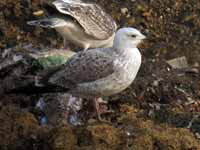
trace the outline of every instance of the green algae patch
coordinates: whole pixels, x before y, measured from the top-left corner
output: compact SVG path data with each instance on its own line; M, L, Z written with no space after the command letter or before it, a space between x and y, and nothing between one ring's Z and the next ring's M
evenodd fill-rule
M67 62L68 59L75 54L76 54L75 52L71 51L67 50L69 51L61 51L57 50L52 52L53 51L46 51L45 54L40 54L43 55L38 57L40 58L34 58L32 62L32 71L34 74L41 70L51 68L49 67L54 67L59 66Z
M57 66L64 64L69 58L75 54L75 52L71 51L67 50L69 51L63 52L61 53L60 51L60 54L58 49L57 53L59 54L56 54L56 52L51 54L47 54L47 56L41 57L37 59L35 59L33 63L34 65L38 65L45 69L45 68Z
M64 64L67 60L68 57L57 55L53 56L49 56L45 58L41 58L36 61L36 63L37 63L43 67L43 68L47 68L50 67Z

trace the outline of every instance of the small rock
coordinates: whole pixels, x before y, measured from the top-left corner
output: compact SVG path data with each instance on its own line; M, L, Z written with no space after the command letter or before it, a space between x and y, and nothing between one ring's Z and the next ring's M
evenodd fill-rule
M40 120L40 124L43 125L47 125L48 124L48 120L46 116L42 116Z
M125 8L121 8L121 12L124 16L125 15L128 13L128 8L124 7Z
M180 57L169 60L167 62L172 68L177 69L181 69L189 67L188 66L187 60L185 56L181 57Z
M200 66L198 62L197 61L194 65L194 67L199 67Z
M23 56L21 55L14 55L13 57L13 61L16 62L17 62L23 59Z
M44 14L44 11L42 10L38 10L40 11L33 12L33 15L38 16L40 16Z
M197 139L200 139L200 134L196 132L195 135Z
M159 85L159 81L157 80L156 80L153 82L153 86L157 87Z

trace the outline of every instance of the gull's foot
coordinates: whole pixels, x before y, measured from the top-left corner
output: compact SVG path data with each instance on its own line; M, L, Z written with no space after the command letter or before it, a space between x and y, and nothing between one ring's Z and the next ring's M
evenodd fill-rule
M98 119L99 120L104 122L106 120L102 119L101 115L103 114L112 113L113 111L108 109L108 106L107 101L103 101L103 99L101 98L95 98L94 101L94 107L95 107Z
M108 105L107 101L103 101L102 98L95 98L93 99L89 99L82 101L84 102L83 109L82 108L80 112L79 112L82 119L82 120L86 121L92 118L98 118L96 119L102 122L107 122L108 124L108 121L102 118L102 115L105 114L112 113L113 111L109 109L108 110Z

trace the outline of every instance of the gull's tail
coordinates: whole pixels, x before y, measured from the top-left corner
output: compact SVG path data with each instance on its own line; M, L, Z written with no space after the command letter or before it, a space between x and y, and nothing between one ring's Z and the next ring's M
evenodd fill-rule
M29 21L26 23L29 25L36 26L40 26L46 28L54 28L64 26L67 24L66 20L59 18L53 17L55 18L48 18L39 20Z
M56 67L51 67L47 69L40 72L37 76L34 76L26 79L28 80L24 82L27 84L23 85L16 85L16 87L10 89L6 89L3 91L1 92L0 90L0 95L3 94L28 94L26 95L36 94L40 93L40 94L44 93L48 93L63 92L65 93L69 91L69 89L61 86L55 85L50 83L49 80L54 73L55 72L60 69L61 66L54 66Z

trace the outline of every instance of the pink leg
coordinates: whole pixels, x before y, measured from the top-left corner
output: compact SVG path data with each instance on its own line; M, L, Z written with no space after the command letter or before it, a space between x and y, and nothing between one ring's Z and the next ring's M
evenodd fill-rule
M103 99L100 98L95 98L94 101L94 105L97 115L97 116L100 121L102 121L101 114L107 113L111 111L108 110L107 103L101 100Z
M100 108L98 100L98 98L95 98L94 101L94 105L96 110L97 116L100 121L102 120L100 112Z

